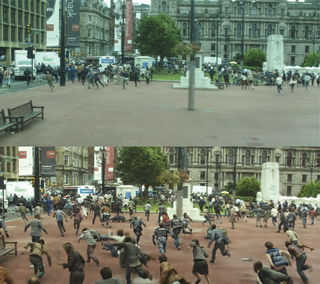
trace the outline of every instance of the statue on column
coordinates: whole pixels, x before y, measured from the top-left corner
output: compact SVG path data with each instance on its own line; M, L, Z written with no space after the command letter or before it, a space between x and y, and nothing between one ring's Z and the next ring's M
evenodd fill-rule
M194 42L198 44L200 43L200 36L199 25L197 20L195 20L194 27Z

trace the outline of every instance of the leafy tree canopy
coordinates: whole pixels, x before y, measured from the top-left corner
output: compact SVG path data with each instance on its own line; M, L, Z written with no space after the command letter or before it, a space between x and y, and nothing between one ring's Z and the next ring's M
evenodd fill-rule
M240 180L237 184L237 195L240 196L248 196L255 197L258 191L259 192L261 189L261 183L253 176L249 177L251 178L246 177Z
M173 54L172 51L175 46L181 41L181 31L176 25L172 18L164 13L154 16L146 16L142 18L138 23L137 28L135 32L136 36L134 38L134 48L136 48L140 51L141 55L147 55L155 57L160 56L161 58L168 57L168 58Z
M244 56L244 65L249 66L262 66L263 62L267 61L266 60L266 53L260 48L256 48L258 49L250 49ZM238 61L237 63L239 63Z
M318 67L320 62L320 51L317 53L316 54L314 50L313 52L306 56L303 63L302 63L301 67Z
M121 178L124 184L131 184L140 188L145 184L145 194L144 198L148 198L148 191L149 185L153 187L159 184L158 178L161 173L168 168L168 157L162 151L160 147L124 147L119 150L119 154L117 158L117 162L115 166L116 170L116 177Z
M304 185L302 188L300 195L300 197L312 197L316 198L318 193L319 195L320 193L320 183L319 181L315 182L311 181Z

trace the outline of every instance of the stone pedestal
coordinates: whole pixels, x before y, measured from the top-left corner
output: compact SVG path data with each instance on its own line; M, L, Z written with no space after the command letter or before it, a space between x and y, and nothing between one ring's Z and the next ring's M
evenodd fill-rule
M201 69L202 65L202 54L201 52L195 55L195 70L194 87L195 89L214 90L218 90L218 89L214 84L210 84L210 78L206 77L204 77L204 73ZM179 85L178 83L173 85L173 88L185 89L189 88L189 71L187 71L186 77L181 77Z
M194 222L202 222L204 221L204 217L200 216L200 210L196 208L193 208L193 204L190 200L190 195L192 191L190 182L185 182L182 187L183 194L182 211L182 215L185 211L186 212ZM174 214L177 214L177 202L175 201L173 205L173 208L167 208L167 212L170 219L172 219ZM180 217L184 217L182 216L177 216Z
M261 182L261 186L262 200L266 201L273 200L278 200L281 196L279 190L279 164L275 162L266 162L268 163L263 163L262 167Z
M120 76L120 74L123 70L123 66L119 66L118 69L117 82L116 80L115 85L123 85L123 76Z
M276 69L280 71L285 68L284 59L284 49L283 36L281 35L270 35L268 36L267 49L267 62L269 71L272 71Z

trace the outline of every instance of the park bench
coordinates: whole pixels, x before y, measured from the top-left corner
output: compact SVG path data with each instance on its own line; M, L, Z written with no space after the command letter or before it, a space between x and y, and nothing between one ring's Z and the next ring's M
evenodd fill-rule
M17 243L19 242L6 242L4 241L4 237L2 234L0 237L0 257L3 256L5 256L9 254L13 254L12 252L13 250L16 257L17 255ZM14 244L14 247L6 247L6 244Z
M19 128L18 130L19 119L22 120L18 117L10 117L12 116L6 117L3 108L0 113L0 131L6 130L7 132L8 128L11 132L13 130L17 132L18 132Z
M30 102L24 104L10 109L11 108L8 108L8 112L9 116L17 116L23 118L21 122L21 131L23 131L24 125L24 123L32 119L37 118L42 118L43 121L44 117L44 106L34 106L33 107L32 102L30 99ZM42 109L36 111L33 109Z

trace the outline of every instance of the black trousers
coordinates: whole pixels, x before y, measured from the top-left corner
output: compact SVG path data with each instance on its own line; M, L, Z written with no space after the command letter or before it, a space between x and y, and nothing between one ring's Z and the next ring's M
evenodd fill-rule
M71 271L70 276L70 278L69 283L72 284L82 284L84 280L85 276L84 271Z

